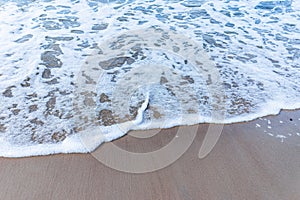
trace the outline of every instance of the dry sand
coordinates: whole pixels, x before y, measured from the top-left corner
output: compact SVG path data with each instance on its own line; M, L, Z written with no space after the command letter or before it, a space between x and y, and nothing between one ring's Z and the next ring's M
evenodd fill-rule
M181 199L188 200L193 199L198 200L202 199L239 200L243 199L258 200L300 200L300 137L295 135L289 137L281 143L281 139L267 135L264 130L270 131L267 127L267 121L261 120L256 120L251 122L226 125L217 144L209 155L203 159L198 158L198 153L207 129L209 125L200 125L195 140L187 151L173 164L161 170L150 173L140 174L133 174L117 171L102 164L90 154L75 154L46 156L16 159L0 158L0 198L5 200L14 199L101 199L124 200L167 199L174 200ZM164 130L159 134L147 139L140 139L130 136L126 136L114 142L120 147L129 151L144 152L156 150L167 144L175 135L178 128ZM284 112L277 116L273 116L266 118L272 120L272 132L291 133L300 132L300 111ZM255 127L258 122L262 127ZM278 123L281 119L285 123Z

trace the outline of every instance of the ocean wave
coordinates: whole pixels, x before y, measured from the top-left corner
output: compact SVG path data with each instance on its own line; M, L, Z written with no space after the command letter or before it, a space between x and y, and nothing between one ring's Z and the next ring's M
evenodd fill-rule
M299 4L295 1L218 1L191 1L163 0L143 1L125 0L107 1L45 0L43 1L0 1L0 42L1 46L0 53L1 62L0 73L0 129L1 135L0 156L17 157L58 153L83 152L90 152L103 142L112 140L122 136L130 130L160 128L167 128L179 125L190 125L200 123L218 123L225 124L252 120L259 117L277 113L282 109L300 109L300 53Z

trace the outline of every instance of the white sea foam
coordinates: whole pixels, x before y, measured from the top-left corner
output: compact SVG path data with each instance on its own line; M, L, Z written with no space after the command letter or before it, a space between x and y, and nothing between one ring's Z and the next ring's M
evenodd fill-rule
M149 1L119 0L104 2L91 0L85 1L64 0L60 1L6 1L0 0L0 57L1 61L0 74L0 142L0 156L17 157L48 154L92 151L103 142L115 139L134 129L166 128L181 125L190 125L200 123L231 123L247 121L271 114L278 114L281 109L293 109L300 108L300 48L299 5L298 1L272 1L267 2L242 0L238 1L188 1L157 0Z

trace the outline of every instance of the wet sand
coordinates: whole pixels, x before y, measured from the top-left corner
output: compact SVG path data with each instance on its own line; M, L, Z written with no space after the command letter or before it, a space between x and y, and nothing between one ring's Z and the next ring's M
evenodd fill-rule
M197 134L192 144L180 158L170 166L154 172L142 174L133 174L121 172L110 168L101 163L90 154L75 154L46 156L16 159L0 158L0 193L1 199L32 199L110 199L114 200L139 199L164 199L175 200L179 199L190 200L224 199L293 200L300 199L300 136L293 135L283 140L269 135L263 131L269 130L267 120L258 120L250 122L226 125L216 145L208 156L203 159L198 158L199 149L209 125L205 124L199 126ZM175 135L178 128L165 129L159 134L147 139L139 139L128 135L112 143L128 151L137 152L147 152L159 149L169 143ZM300 132L300 110L291 112L284 112L277 116L266 117L272 122L272 132L291 133ZM258 123L262 127L256 127Z

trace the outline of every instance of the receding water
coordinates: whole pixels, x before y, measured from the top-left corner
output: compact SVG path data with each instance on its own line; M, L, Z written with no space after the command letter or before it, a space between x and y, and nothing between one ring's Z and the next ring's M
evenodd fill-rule
M105 141L110 141L123 135L131 129L165 128L180 125L203 123L232 123L246 121L271 114L276 114L282 109L295 109L300 107L300 1L260 1L236 0L232 1L184 0L150 0L146 1L124 0L59 0L28 1L16 0L6 1L0 0L0 57L1 61L0 72L0 130L1 134L0 155L16 157L57 153L82 152L88 151L80 140L80 135L89 130L99 129L99 140L95 141L94 148Z

